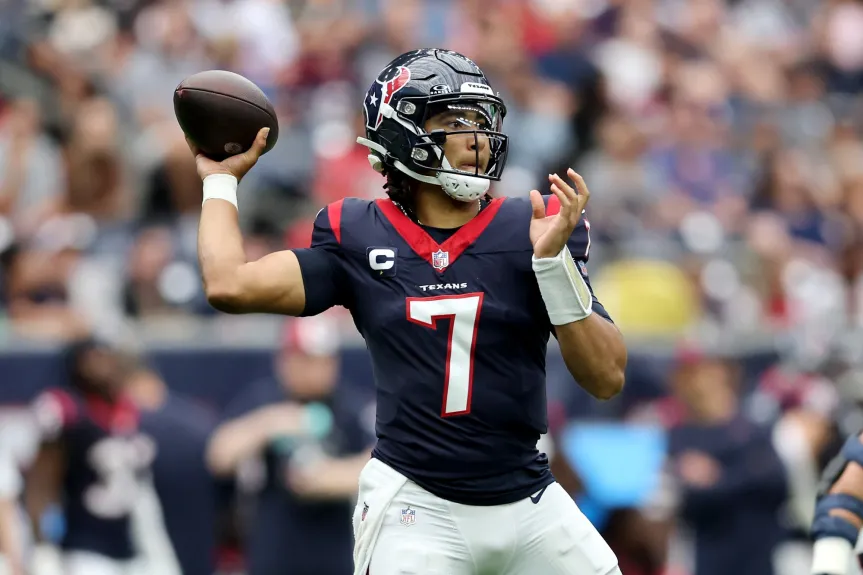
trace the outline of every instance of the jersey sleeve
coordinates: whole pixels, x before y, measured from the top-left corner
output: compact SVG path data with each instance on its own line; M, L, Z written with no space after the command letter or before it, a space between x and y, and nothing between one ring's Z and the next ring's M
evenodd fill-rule
M62 389L51 389L41 393L32 403L30 407L33 422L42 442L50 442L59 439L65 430L75 425L79 417L79 406L72 396Z
M593 297L592 310L609 321L613 321L609 314L596 296L590 283L587 265L589 258L591 245L590 230L590 223L584 212L567 243L569 249L578 270L587 284ZM553 215L559 212L560 205L556 195L545 196L547 207L546 215Z
M344 254L340 244L341 234L340 224L342 201L338 201L320 210L315 219L312 235L311 247L293 250L299 261L305 289L305 306L302 316L314 316L334 306L350 307L347 272L345 271Z

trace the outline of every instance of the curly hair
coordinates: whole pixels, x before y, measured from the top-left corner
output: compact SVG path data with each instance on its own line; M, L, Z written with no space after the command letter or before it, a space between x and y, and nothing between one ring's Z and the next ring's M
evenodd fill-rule
M386 170L382 173L386 178L386 182L383 187L390 199L401 207L409 217L416 220L414 198L413 180L410 177L395 169Z

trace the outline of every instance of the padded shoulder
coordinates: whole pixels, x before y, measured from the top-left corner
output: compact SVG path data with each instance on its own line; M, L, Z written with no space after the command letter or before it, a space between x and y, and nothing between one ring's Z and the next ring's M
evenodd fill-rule
M357 198L344 198L328 205L320 210L315 219L312 237L312 247L326 247L332 249L337 249L351 244L352 239L362 235L361 226L373 216L373 202Z
M34 422L43 440L52 440L58 438L65 429L75 424L81 413L81 407L78 401L69 393L63 389L53 388L43 392L31 403L31 410Z

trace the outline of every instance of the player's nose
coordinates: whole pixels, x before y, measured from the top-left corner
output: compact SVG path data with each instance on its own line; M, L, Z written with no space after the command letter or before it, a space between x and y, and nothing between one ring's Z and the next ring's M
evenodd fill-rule
M475 151L483 152L487 149L489 144L487 136L479 132L474 132L467 139L469 150L472 152L477 152Z

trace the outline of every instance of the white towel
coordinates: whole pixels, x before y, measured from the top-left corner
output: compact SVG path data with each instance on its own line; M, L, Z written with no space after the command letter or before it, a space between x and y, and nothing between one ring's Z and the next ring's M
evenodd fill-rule
M407 478L385 464L376 459L372 458L366 465L360 475L359 482L358 507L359 514L354 517L354 533L355 537L354 552L354 575L367 575L373 551L387 512L393 500L406 482Z

